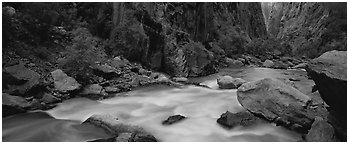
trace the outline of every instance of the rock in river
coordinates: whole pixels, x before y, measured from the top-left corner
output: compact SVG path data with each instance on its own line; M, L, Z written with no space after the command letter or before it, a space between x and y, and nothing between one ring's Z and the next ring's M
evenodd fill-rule
M147 132L142 128L138 126L136 126L125 124L119 120L116 116L107 114L102 115L98 114L95 114L88 118L84 123L90 123L98 127L102 128L112 135L114 135L117 137L113 138L96 140L99 141L120 141L139 142L156 142L157 140L154 136Z
M276 122L277 124L282 125L289 128L302 131L309 129L316 115L307 109L308 105L311 103L311 99L306 95L302 93L293 87L289 86L278 80L269 78L264 79L246 83L242 85L238 88L237 93L238 100L243 107L254 114L265 118L270 121Z
M185 117L181 115L176 115L172 116L168 117L169 118L161 123L164 125L170 125L174 123L176 123L186 118L187 117Z
M246 83L246 81L240 78L233 78L230 76L223 76L217 79L217 84L218 84L220 89L235 89L242 85L244 83Z
M242 126L244 127L253 125L259 122L262 122L263 120L255 116L249 112L247 111L243 111L236 113L232 113L228 111L224 113L223 113L219 119L217 121L219 124L230 129L235 127L236 126Z

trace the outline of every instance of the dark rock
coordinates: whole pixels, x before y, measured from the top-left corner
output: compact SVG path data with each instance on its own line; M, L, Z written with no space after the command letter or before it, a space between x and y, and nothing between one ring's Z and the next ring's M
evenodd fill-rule
M306 136L306 141L311 142L335 142L336 140L335 135L335 131L331 124L330 124L322 119L323 118L316 117L314 123L313 123L309 132Z
M187 117L185 117L181 115L176 115L172 116L168 117L169 118L161 123L164 125L170 125L174 123L176 123L180 121L185 119Z
M125 135L125 133L130 133L132 134L131 138L128 139L128 141L133 142L155 142L157 141L155 137L149 133L147 132L142 128L138 126L129 125L119 121L117 117L113 115L109 115L107 114L103 115L99 115L95 114L97 115L93 115L90 117L85 121L82 123L89 123L102 128L107 132L112 135L116 135L120 136L124 135L118 139L118 137L114 138L114 140L121 140L121 138L123 142L128 137L124 137L129 135L130 134Z
M242 85L244 83L246 83L246 81L240 78L233 78L230 76L224 76L217 79L217 84L218 84L220 89L235 89Z
M54 80L54 86L58 91L62 93L66 93L72 91L78 90L81 86L74 78L70 77L61 70L60 69L54 70L56 71L51 72L51 74Z
M31 106L29 102L25 100L25 98L17 96L13 96L6 93L2 93L2 117L4 117L15 114L20 113L26 112L30 107Z
M316 114L308 109L307 108L311 102L310 98L293 87L289 86L278 80L269 78L267 78L260 80L246 83L239 87L237 92L238 100L243 107L254 114L263 117L268 120L289 128L301 131L303 132L309 129L314 119Z
M231 129L237 126L241 126L245 127L247 126L251 126L259 122L262 122L263 120L255 116L249 112L247 111L243 111L236 113L232 113L228 111L224 113L223 113L217 121L217 123L218 123L223 126L228 128Z
M326 103L329 107L330 112L333 117L336 117L340 124L340 126L334 125L335 129L346 129L344 130L346 133L347 111L347 67L346 62L347 58L346 55L346 51L330 51L325 53L319 57L310 61L306 70L308 74L315 83L321 97ZM340 135L345 135L344 133Z
M7 90L6 88L3 90L10 94L20 95L24 95L27 92L36 87L40 84L40 75L37 73L31 70L26 68L23 64L20 64L16 65L4 68L3 73L3 81L4 87L7 87Z
M331 51L325 53L319 57L312 60L309 64L308 68L306 69L311 78L315 83L323 100L335 111L346 117L347 109L347 80L347 75L346 68L347 70L346 62L347 58L346 55L346 51Z

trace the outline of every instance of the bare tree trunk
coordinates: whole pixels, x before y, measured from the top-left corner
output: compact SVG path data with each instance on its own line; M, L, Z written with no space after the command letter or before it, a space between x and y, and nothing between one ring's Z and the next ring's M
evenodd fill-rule
M112 20L114 28L118 26L119 26L120 23L122 23L124 16L124 3L122 2L114 2L113 5L113 15Z

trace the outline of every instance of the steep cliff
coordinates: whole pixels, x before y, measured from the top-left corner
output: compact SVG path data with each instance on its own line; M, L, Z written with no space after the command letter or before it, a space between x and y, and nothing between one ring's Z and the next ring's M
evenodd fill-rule
M269 14L266 12L269 16L266 23L268 31L271 37L277 38L290 45L292 49L293 54L304 55L315 57L329 50L346 50L346 10L347 8L346 3L333 3L311 2L304 3L294 2L289 3L276 3L262 4L263 10L269 10Z
M110 36L112 40L121 35L125 35L133 34L138 36L133 38L131 37L127 43L131 46L122 54L128 56L129 59L142 62L144 64L156 70L160 70L176 76L194 76L205 75L214 72L219 62L219 58L215 58L216 54L217 48L223 50L226 55L230 55L244 52L244 45L251 41L251 39L258 38L265 38L267 34L261 7L259 3L118 3L114 4L113 21L116 26L114 35ZM135 53L140 54L135 57Z

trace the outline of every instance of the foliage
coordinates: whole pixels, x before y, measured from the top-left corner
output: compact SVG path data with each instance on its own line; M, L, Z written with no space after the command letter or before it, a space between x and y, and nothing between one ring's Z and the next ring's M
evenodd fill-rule
M64 57L59 63L59 64L67 74L77 79L82 84L92 83L93 77L93 71L91 67L95 65L98 62L102 63L106 61L106 55L103 49L100 45L100 40L92 35L86 28L78 28L72 31L73 38L72 41L72 45L68 46L66 52L63 53Z
M274 53L275 55L275 50L279 51L281 55L290 54L291 54L291 47L286 43L281 43L281 41L272 38L266 39L257 38L255 39L254 39L246 45L246 52L251 54L260 55L265 55L269 53Z
M138 61L138 62L142 61L143 55L142 55L148 48L149 42L149 38L145 33L144 29L143 28L143 24L138 21L133 15L134 15L134 11L128 10L126 10L125 14L128 19L123 23L112 30L111 34L110 39L105 42L105 51L110 55L113 57L115 56L122 55L126 58L131 61Z

